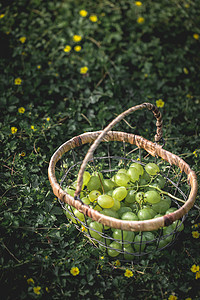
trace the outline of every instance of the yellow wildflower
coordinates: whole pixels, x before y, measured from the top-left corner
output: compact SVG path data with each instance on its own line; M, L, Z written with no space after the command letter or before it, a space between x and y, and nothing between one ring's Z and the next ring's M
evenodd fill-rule
M103 260L104 258L104 256L101 256L100 259Z
M37 286L38 287L34 287L33 290L35 294L40 295L41 291L40 293L41 287Z
M82 224L81 229L82 232L87 231L87 230Z
M48 287L45 288L45 289L48 294L50 292Z
M37 69L41 69L41 65L39 65L38 64Z
M195 264L191 267L191 271L194 273L199 272L200 268L199 270L199 265L195 265Z
M193 238L199 238L200 235L198 231L192 231L192 234Z
M88 70L88 67L85 66L80 68L80 73L82 74L86 74Z
M38 130L36 129L35 129L34 125L31 125L31 129L34 131Z
M163 100L161 99L160 99L156 101L156 105L159 109L159 106L161 109L164 105L165 104Z
M186 75L190 73L189 72L187 68L183 68L183 70Z
M18 129L15 127L11 127L11 133L14 134L16 133Z
M21 153L20 152L20 156L24 157L26 154L24 151Z
M95 15L91 15L89 18L91 22L97 22L98 20L97 16Z
M196 156L194 157L197 157L197 152L196 154L197 151L196 150L192 153Z
M22 81L22 79L18 77L18 78L15 79L14 84L17 85L21 85Z
M50 117L47 117L46 120L48 123L50 121Z
M5 14L0 14L0 19L4 18Z
M199 34L195 33L194 35L193 33L193 38L197 40L199 40Z
M18 107L18 112L22 114L25 112L25 108L24 107L20 107L19 109Z
M196 271L196 275L195 279L199 279L200 277L200 271L198 271L197 273Z
M127 269L126 268L126 272L125 270L124 276L129 278L133 276L133 272L131 270Z
M70 272L73 276L77 276L79 274L79 270L78 267L72 267L70 271Z
M114 263L115 266L117 267L121 266L121 264L119 260L116 260Z
M26 37L22 37L18 40L22 43L25 43L26 39Z
M139 24L143 24L145 20L143 17L139 17L137 20L138 25Z
M136 1L135 4L137 6L142 6L142 2L138 1Z
M82 48L80 47L82 46L78 45L74 47L74 49L76 52L80 52Z
M86 10L80 10L79 14L83 17L86 17L88 13Z
M170 295L168 299L169 300L177 300L178 298L174 295Z
M33 283L31 284L34 284L34 280L32 278L28 278L30 279L27 279L27 283L29 284Z
M76 42L80 42L82 39L83 38L79 35L74 35L73 37L73 41Z
M71 50L71 46L70 45L66 45L64 49L64 52L70 52Z

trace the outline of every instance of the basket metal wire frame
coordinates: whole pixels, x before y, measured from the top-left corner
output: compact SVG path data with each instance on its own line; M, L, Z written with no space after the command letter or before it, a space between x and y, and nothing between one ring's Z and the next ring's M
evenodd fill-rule
M172 245L176 240L180 232L179 230L186 218L187 214L182 217L180 221L176 223L174 230L168 234L163 235L163 227L158 230L154 239L145 241L143 239L143 232L140 232L141 237L139 241L135 242L125 241L123 237L125 231L121 230L121 234L122 238L121 240L113 238L110 232L103 226L102 233L90 227L88 223L88 218L84 215L84 221L82 221L77 217L75 215L72 206L67 205L58 199L63 210L66 211L66 215L70 216L74 220L73 222L75 226L79 231L83 232L85 236L89 239L92 244L96 246L98 245L104 252L108 253L108 249L116 250L119 254L119 258L125 261L134 260L135 257L139 257L153 253L156 251L160 251ZM128 162L129 163L137 162L143 166L146 164L142 161L141 148L135 148L134 151L138 150L139 154L138 155L139 161L137 160L125 157L113 155L110 155L108 146L108 156L98 156L92 158L91 162L94 170L98 171L97 165L99 161L102 162L108 161L107 164L110 168L99 170L103 174L116 172L116 167L112 168L112 161L123 162L122 164L126 166ZM183 173L181 171L179 175L176 183L169 177L173 167L170 164L167 174L160 173L170 185L173 190L173 196L175 196L178 192L185 201L186 201L189 193L189 189L187 195L181 190L180 185ZM79 169L79 168L83 161L76 161L74 150L72 148L72 154L73 162L71 166L65 171L63 160L61 158L61 167L64 173L60 181L61 187L67 185L69 175L74 173L75 168ZM125 251L123 246L128 246L126 245L131 245L134 250L134 245L137 245L139 249L138 251L130 252ZM109 244L114 241L119 242L122 246L122 249L111 248ZM97 232L100 237L101 235L101 241L91 236L91 231ZM172 199L174 206L178 208L181 206L176 199ZM169 241L165 246L160 246L162 242L160 241L167 239L167 237ZM123 143L124 153L125 155L125 143ZM155 164L157 162L157 158L155 156L154 160Z

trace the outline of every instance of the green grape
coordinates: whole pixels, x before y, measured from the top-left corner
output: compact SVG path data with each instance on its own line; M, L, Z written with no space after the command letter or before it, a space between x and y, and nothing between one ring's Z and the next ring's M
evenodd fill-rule
M112 249L108 248L108 255L112 257L115 257L119 255L120 253L120 251L122 248L121 244L116 241L114 241L108 246L111 247L111 248Z
M144 200L145 202L144 197L144 192L137 192L135 196L135 200L139 203L143 202Z
M123 206L125 207L122 206L118 211L119 217L120 219L122 215L126 212L132 212L132 209L129 207Z
M110 179L104 179L102 183L104 191L104 193L106 193L114 189L115 185L115 183Z
M133 255L134 251L132 246L129 244L130 245L125 245L124 248L124 258L127 260L132 260L133 259ZM129 253L126 253L127 252Z
M83 222L85 219L85 218L84 214L80 212L76 209L74 211L74 215L81 221ZM75 222L76 222L76 221L75 220Z
M171 204L171 199L169 197L165 196L166 197L162 198L160 202L152 204L152 209L156 211L157 213L162 214L163 214L170 208Z
M112 210L117 211L119 210L121 206L121 202L118 200L113 198L114 202L114 205L112 206Z
M97 200L97 198L101 195L100 191L96 190L92 190L89 194L88 196L90 201L93 202L96 200Z
M119 169L117 173L117 174L122 173L127 174L127 170L123 168L121 169Z
M142 165L138 163L133 163L129 166L131 167L135 167L138 171L139 175L141 175L141 177L144 173L144 169Z
M149 163L145 165L145 169L148 174L152 176L158 174L156 173L160 172L160 170L158 166L159 165L157 165L154 163Z
M90 203L90 199L87 197L83 197L81 200L84 204L89 205Z
M167 239L162 239L159 241L158 248L159 249L163 248L169 243Z
M124 173L117 173L115 176L115 183L119 186L128 186L128 182L130 181L130 177Z
M161 198L160 194L156 191L150 190L148 191L144 194L144 199L148 202L152 204L160 202Z
M151 178L151 177L146 171L145 169L144 172L144 173L141 177L142 180L143 178L146 182L146 183L150 182Z
M99 177L97 176L92 175L90 178L89 183L88 181L87 187L89 191L96 190L97 190L101 187L101 183Z
M95 205L88 205L95 210L100 212L101 210L102 212L102 208L103 207L99 206L96 202Z
M83 175L83 188L85 185L86 187L91 177L90 173L86 171L85 171Z
M114 203L114 199L110 196L105 194L104 195L100 195L97 200L98 204L103 208L109 208L113 207Z
M151 214L151 218L155 218L153 217L157 214L156 211L151 207L153 206L146 205L144 207L143 205L143 210L144 208L148 209L149 213Z
M66 193L73 197L74 197L75 190L68 187L67 186L64 190Z
M115 211L111 209L103 209L101 212L101 213L110 217L114 217L113 218L119 219L119 216L118 212Z
M126 212L122 214L121 219L123 220L134 221L138 221L138 218L136 214L132 212Z
M117 200L120 201L122 201L127 195L127 191L125 187L124 186L120 186L113 190L112 197Z
M166 180L160 175L158 175L153 182L154 183L161 189L163 189L165 185Z
M123 236L123 242L132 242L134 240L134 236L135 236L134 232L128 231L123 231L120 229L115 229L113 232L113 238L118 240L122 240L122 234Z
M135 190L129 190L125 199L125 202L128 203L133 203L137 200L135 199L136 191Z
M146 237L142 235L142 236L141 238L141 234L137 234L135 237L134 242L134 247L137 252L143 252L145 248L146 244L145 241L146 243ZM141 239L142 237L142 241Z
M139 210L137 216L138 214L138 219L141 220L147 220L152 219L152 216L151 212L148 208L144 208Z
M164 216L161 214L156 214L154 217L154 218L158 218Z
M179 220L175 220L177 221L174 221L171 225L174 229L175 230L180 232L181 231L184 229L184 224L180 222L182 221Z
M138 169L134 167L130 167L127 172L127 175L129 175L131 179L132 182L135 182L139 180L139 174Z
M102 237L100 233L102 233L103 227L103 225L102 224L95 221L94 221L90 223L89 228L91 229L90 232L91 237L97 239L97 240L101 240ZM95 230L92 230L93 229Z
M166 215L172 213L178 209L174 207L172 207L168 209L165 213Z
M155 239L155 235L151 232L143 232L143 235L146 239L146 241L153 241Z

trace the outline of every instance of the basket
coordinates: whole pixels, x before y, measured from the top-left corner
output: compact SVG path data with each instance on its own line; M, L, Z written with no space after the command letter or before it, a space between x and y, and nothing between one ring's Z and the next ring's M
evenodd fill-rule
M59 200L69 220L90 240L93 245L97 246L103 251L107 253L111 258L125 260L130 260L159 251L173 244L179 234L183 228L183 224L188 212L194 204L197 193L197 178L195 173L184 160L168 151L164 150L162 145L157 142L162 141L162 117L157 107L150 103L144 103L132 107L119 115L103 130L99 131L84 133L69 140L59 147L50 160L48 171L49 180L55 195ZM99 205L89 205L84 203L82 199L84 192L82 188L84 172L93 170L98 175L103 189L103 181L106 177L111 178L119 168L125 168L135 161L145 168L146 164L153 162L160 166L160 173L166 182L166 194L171 198L173 209L166 214L162 215L145 220L123 220L111 214L103 214ZM131 113L145 108L152 112L157 121L156 124L157 130L154 143L138 135L119 131L112 131L113 126L115 125ZM93 222L97 226L90 226ZM132 238L125 238L130 235ZM122 143L122 148L118 145ZM130 208L135 205L131 204ZM92 143L89 148L87 146Z

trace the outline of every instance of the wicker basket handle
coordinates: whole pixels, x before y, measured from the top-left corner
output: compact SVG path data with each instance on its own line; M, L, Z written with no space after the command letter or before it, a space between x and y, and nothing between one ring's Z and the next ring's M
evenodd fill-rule
M141 109L146 108L151 111L152 111L157 121L156 123L157 129L157 131L155 137L155 142L159 142L162 137L162 118L161 114L156 106L150 103L142 103L142 104L135 106L134 106L127 110L122 113L115 118L102 132L91 146L88 151L82 163L81 167L79 171L77 182L77 187L75 193L75 199L78 199L81 191L81 189L83 182L83 174L85 170L85 168L89 160L91 160L93 156L93 154L95 150L103 139L107 132L111 130L114 126L124 118L131 113Z

